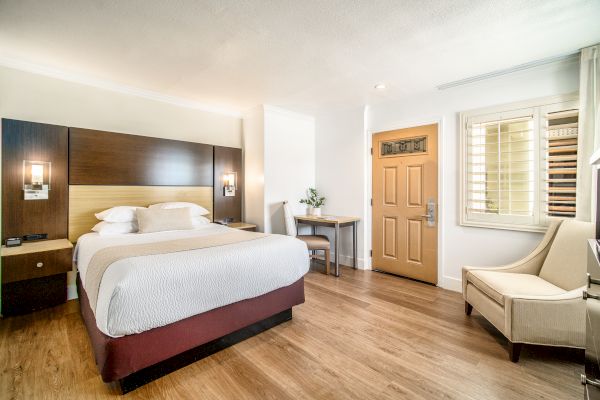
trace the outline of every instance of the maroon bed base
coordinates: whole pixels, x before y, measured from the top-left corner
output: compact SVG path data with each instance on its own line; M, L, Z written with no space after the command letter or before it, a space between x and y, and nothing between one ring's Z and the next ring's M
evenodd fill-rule
M120 380L136 372L223 337L284 312L304 302L304 283L302 278L291 285L252 299L245 300L219 308L161 327L152 329L141 333L115 338L107 336L99 330L86 293L78 275L77 283L81 312L91 340L97 366L104 382L110 382Z

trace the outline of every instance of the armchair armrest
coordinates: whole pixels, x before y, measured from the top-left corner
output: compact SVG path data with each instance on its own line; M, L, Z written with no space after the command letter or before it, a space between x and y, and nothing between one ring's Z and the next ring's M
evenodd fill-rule
M542 296L520 295L513 296L509 295L505 296L505 313L506 331L510 335L509 340L520 343L525 343L566 346L573 347L585 347L585 301L582 296L583 291L585 287L581 287L558 295Z
M462 275L463 295L466 293L467 275L469 271L480 270L488 270L515 273L538 275L552 244L554 238L562 221L554 221L548 228L540 244L529 254L520 260L513 263L502 266L490 267L482 267L464 266L462 270Z

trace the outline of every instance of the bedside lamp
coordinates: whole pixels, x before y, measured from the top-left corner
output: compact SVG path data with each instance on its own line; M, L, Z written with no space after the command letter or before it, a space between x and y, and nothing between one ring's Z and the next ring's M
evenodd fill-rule
M48 193L50 189L51 171L51 162L35 161L31 161L23 160L23 182L24 200L41 200L48 199Z
M224 186L223 188L224 196L228 197L235 196L236 188L237 177L237 173L235 172L230 172L223 175L223 182Z

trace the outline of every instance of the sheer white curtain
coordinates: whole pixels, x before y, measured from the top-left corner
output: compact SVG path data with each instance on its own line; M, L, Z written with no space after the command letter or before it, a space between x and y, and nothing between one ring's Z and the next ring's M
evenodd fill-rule
M577 172L576 205L577 203L576 219L590 222L592 207L591 203L592 171L589 162L590 158L594 151L600 147L600 44L582 49L581 53L580 74L580 88L579 92L580 106L579 116L578 151L579 158Z

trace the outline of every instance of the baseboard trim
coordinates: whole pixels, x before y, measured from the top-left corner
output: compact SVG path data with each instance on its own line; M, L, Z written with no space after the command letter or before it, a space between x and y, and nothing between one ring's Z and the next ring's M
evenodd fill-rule
M351 267L353 263L353 257L340 254L339 259L340 257L340 264L345 266L349 266ZM357 257L357 268L360 269L370 269L369 267L365 267L365 264L364 259L359 257L358 259ZM315 258L320 260L324 260L324 256L322 254L318 254ZM331 256L331 264L335 263L335 258L333 254Z
M445 289L457 292L462 292L462 280L460 279L455 278L446 276L443 276L439 286L440 286Z

